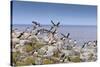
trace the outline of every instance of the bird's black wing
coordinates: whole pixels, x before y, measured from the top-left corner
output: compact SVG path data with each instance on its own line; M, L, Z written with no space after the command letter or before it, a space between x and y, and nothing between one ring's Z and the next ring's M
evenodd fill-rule
M56 29L51 33L54 34L55 34L57 30Z
M66 38L66 36L65 35L61 33L62 36Z
M83 43L85 44L81 47L84 48L86 43Z
M54 27L56 25L54 23L51 19L51 23L53 24Z
M55 27L51 26L50 30L51 30Z
M57 28L60 24L60 23L59 21L57 24Z
M68 33L67 36L68 39L70 34L70 33Z
M23 31L21 34L20 32L20 35L16 38L21 38L24 33Z
M37 22L36 21L32 21L33 24L37 25Z

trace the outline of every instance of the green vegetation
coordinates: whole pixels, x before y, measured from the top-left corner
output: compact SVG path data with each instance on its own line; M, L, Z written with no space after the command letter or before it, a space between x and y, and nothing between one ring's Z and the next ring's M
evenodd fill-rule
M17 61L15 65L18 66L24 66L25 64L25 63L21 61Z
M54 62L52 60L48 59L44 59L43 62L43 64L52 64Z
M81 60L80 61L80 56L71 56L70 58L71 62L80 62Z
M16 61L16 64L14 65L18 66L29 65L35 64L35 59L31 56L29 56L25 58L20 61Z
M36 42L34 45L34 49L38 49L37 50L44 46L45 45L39 42Z
M16 63L17 59L17 58L20 54L20 52L12 52L12 59L13 63Z
M35 64L35 59L31 56L27 57L24 59L25 66L26 65L30 65Z
M53 54L54 57L59 57L59 52L54 52L54 56Z
M30 45L25 45L24 48L26 52L29 52L33 50L33 47Z
M92 52L89 56L89 59L87 60L91 61L93 59L93 55Z

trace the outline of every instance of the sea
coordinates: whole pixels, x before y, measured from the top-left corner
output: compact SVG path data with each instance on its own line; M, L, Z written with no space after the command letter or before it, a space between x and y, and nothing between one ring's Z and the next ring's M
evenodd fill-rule
M72 39L77 41L79 44L83 44L83 42L93 41L97 40L97 26L89 25L62 25L58 28L58 32L61 33L65 34L70 33L70 38L72 38ZM20 31L26 30L24 29L28 27L32 28L32 25L24 24L14 24L13 26L12 24L12 29L18 28L19 30ZM49 25L42 25L43 28L50 29L51 26Z

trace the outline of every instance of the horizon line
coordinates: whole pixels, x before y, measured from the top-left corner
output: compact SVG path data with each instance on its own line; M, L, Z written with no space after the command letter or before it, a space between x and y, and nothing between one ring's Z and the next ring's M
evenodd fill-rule
M75 25L75 26L97 26L97 25ZM13 24L13 23L11 25L32 25L32 24ZM71 24L61 24L62 27L63 25L68 25L71 26ZM41 24L41 25L52 25L52 24ZM72 25L73 26L73 25Z

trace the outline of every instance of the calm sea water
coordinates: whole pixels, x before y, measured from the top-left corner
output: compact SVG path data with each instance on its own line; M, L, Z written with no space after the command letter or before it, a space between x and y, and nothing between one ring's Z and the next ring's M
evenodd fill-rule
M60 27L58 31L65 34L68 33L70 33L70 37L74 40L76 40L80 43L88 41L92 41L97 40L97 27L95 26L85 26L71 25L63 25L65 26L60 26ZM27 27L32 27L32 25L13 25L12 29L13 27L13 29L16 28L17 28L21 31L25 29ZM50 29L50 26L48 25L43 25L44 28L49 29Z

